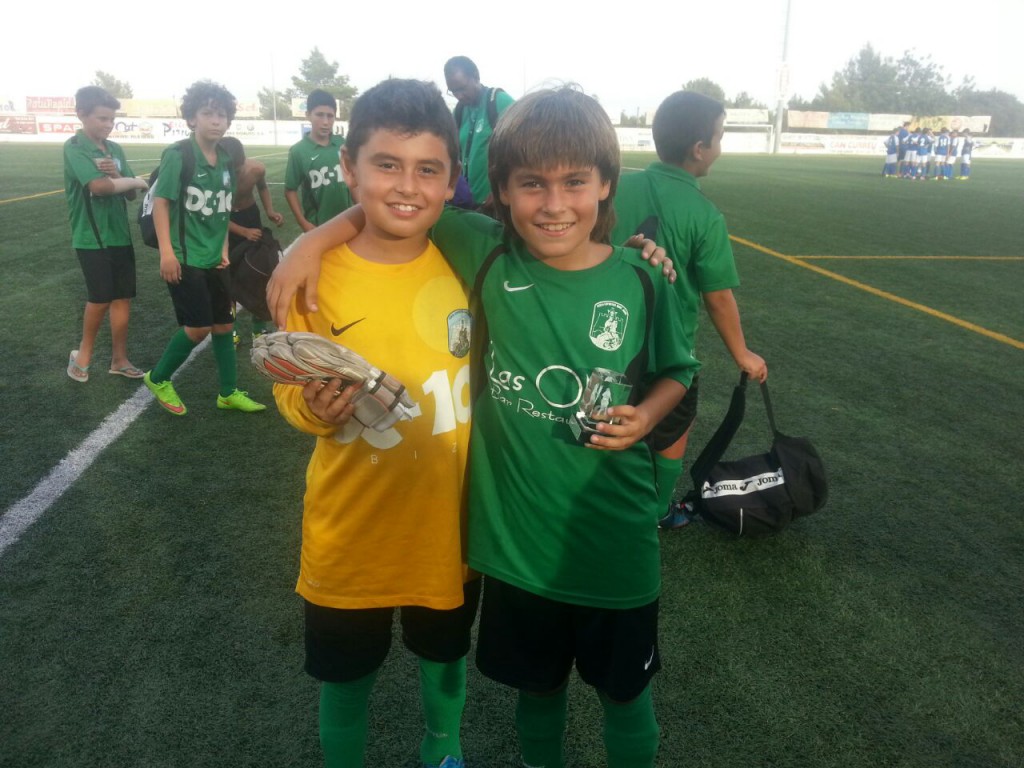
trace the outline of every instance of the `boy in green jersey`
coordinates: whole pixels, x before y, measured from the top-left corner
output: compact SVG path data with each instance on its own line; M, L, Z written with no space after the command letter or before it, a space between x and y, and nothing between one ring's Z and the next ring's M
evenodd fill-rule
M622 176L615 201L616 225L612 236L614 243L641 232L665 247L677 270L676 292L683 311L687 350L694 351L701 299L737 367L753 379L763 382L768 376L765 361L747 347L733 290L740 284L723 215L700 191L698 179L705 177L720 154L725 116L724 106L709 97L693 92L679 91L666 98L655 113L653 135L659 160L642 172ZM684 509L669 503L680 474L690 426L696 414L698 389L696 378L682 402L656 430L682 436L655 456L662 510L668 512L659 523L665 529L680 528L690 520Z
M228 275L228 229L235 183L230 156L218 144L235 116L236 100L223 86L209 81L197 81L187 89L180 109L193 133L187 145L174 145L163 152L154 194L153 219L159 243L161 277L166 280L180 328L168 344L155 368L145 374L144 382L167 412L181 416L187 412L170 379L198 344L211 334L220 383L217 408L254 413L266 409L237 388L237 366L232 335L233 322ZM186 152L191 156L192 175L182 187L181 178Z
M285 198L297 222L305 233L352 205L352 196L344 181L340 160L340 150L345 140L332 132L338 107L334 96L322 89L315 89L308 94L306 116L311 125L311 132L290 148L286 167Z
M134 199L137 190L148 189L144 180L135 178L121 147L108 139L120 102L99 86L85 86L76 92L76 112L83 125L63 146L65 191L72 231L72 240L86 281L87 297L80 344L69 355L66 374L75 381L87 382L97 332L109 310L112 350L109 373L130 378L142 378L143 372L130 363L127 354L127 334L131 300L136 294L135 256L129 229L125 199Z
M485 577L476 663L485 675L519 690L515 719L525 765L562 767L568 679L574 663L584 681L596 688L604 708L604 734L609 767L653 766L659 740L649 682L658 669L657 628L660 560L656 524L660 510L650 447L642 440L680 401L698 367L684 340L681 307L665 281L651 278L651 268L630 251L606 245L613 220L612 202L619 173L619 147L608 117L594 100L569 87L532 93L508 108L491 141L489 173L499 221L448 208L432 231L432 237L473 290L477 302L475 338L486 337L475 353L473 424L470 452L469 563ZM608 408L582 446L574 429L593 378L614 377L632 388L628 403ZM286 264L292 285L321 249L350 236L358 207L305 236Z

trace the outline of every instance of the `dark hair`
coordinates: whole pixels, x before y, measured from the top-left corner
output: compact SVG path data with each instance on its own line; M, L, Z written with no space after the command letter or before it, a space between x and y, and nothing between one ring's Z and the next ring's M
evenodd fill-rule
M666 98L657 109L653 121L652 130L655 147L659 158L663 163L679 165L687 160L693 147L700 142L710 144L714 137L716 122L726 111L721 103L705 95L687 91L677 91Z
M182 117L188 122L193 121L200 109L209 106L223 109L229 123L234 119L236 112L236 99L224 86L209 80L201 80L190 85L186 91L181 104Z
M349 130L345 145L349 157L355 161L361 148L369 139L372 132L383 129L409 135L428 133L435 135L445 143L451 160L453 179L459 166L459 146L454 119L437 86L430 82L411 79L390 79L381 82L364 92L354 103L349 120Z
M469 78L478 81L481 79L477 65L472 60L465 56L456 56L449 59L444 66L444 74L446 79L458 71L463 73Z
M240 168L245 162L246 158L244 148L240 140L234 137L228 136L223 136L218 143L221 147L225 149L230 157L233 167Z
M91 85L80 88L75 95L75 103L76 113L88 116L98 107L104 107L116 110L120 108L120 102L108 92L100 86Z
M308 114L318 107L323 106L329 106L336 114L338 110L337 100L333 95L326 91L321 89L314 89L308 94L306 102L306 113Z
M500 220L510 232L513 226L509 207L500 201L500 190L506 186L513 171L520 168L549 169L564 165L576 168L597 168L602 181L610 184L609 196L599 203L598 219L589 239L596 242L606 242L614 224L613 200L620 172L620 151L617 136L606 112L594 99L571 85L534 92L515 102L503 113L496 126L489 145L488 170L496 212Z

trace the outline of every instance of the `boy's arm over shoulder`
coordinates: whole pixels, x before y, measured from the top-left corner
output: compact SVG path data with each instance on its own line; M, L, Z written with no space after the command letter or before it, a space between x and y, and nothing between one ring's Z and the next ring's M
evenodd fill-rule
M504 242L504 227L498 222L484 215L452 207L446 206L440 218L431 230L430 237L457 274L470 286L474 283L478 270L490 253Z

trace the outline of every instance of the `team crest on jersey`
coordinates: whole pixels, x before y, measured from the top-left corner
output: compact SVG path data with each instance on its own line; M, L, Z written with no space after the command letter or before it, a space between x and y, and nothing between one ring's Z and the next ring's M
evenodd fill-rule
M628 323L629 313L625 306L613 301L601 301L594 305L589 335L592 342L600 349L611 351L617 350L622 344Z
M472 325L472 316L468 310L462 309L450 313L447 319L448 347L451 354L458 359L464 357L470 352Z

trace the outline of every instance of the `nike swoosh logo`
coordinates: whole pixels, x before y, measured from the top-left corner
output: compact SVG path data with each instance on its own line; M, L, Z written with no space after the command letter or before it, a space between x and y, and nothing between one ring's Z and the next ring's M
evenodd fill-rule
M311 156L310 160L312 161L310 162L316 161L319 156L319 154L318 154Z
M644 665L644 671L648 670L652 663L654 657L655 649L652 645L651 653L650 656Z
M332 323L331 330L332 335L336 336L340 336L347 330L361 321L367 319L364 317L350 323L339 328L336 328Z
M504 289L508 292L516 292L526 290L532 287L535 284L530 284L522 286L513 286L506 280L503 284Z
M206 176L207 174L204 172L200 173L198 173L196 174L197 178L202 178Z

